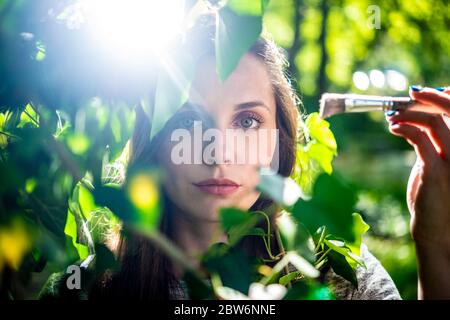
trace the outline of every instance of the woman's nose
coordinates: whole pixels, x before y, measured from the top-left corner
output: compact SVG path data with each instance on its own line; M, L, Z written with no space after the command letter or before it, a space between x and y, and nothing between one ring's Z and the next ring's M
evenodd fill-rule
M205 137L206 138L203 142L203 148L202 153L203 163L210 166L217 165L227 165L232 164L234 156L235 150L234 146L231 139L226 139L226 129L210 128L208 133L207 131Z

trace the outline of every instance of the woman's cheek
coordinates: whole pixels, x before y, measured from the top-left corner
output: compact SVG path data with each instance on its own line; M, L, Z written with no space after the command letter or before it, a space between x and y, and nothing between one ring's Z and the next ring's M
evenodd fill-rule
M260 129L258 132L258 136L257 143L250 148L252 148L251 152L258 155L258 165L264 167L269 167L274 159L278 159L278 140L279 138L277 129ZM275 167L275 172L277 169Z

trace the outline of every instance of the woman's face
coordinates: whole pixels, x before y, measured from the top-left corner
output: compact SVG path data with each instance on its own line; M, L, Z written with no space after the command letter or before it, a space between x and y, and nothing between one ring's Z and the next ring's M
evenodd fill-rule
M159 155L158 161L164 170L164 187L169 197L182 212L194 218L212 222L218 220L218 209L224 207L235 207L247 210L253 205L260 195L255 189L259 179L257 172L258 166L269 166L276 148L276 105L274 95L266 66L252 54L246 54L241 60L238 66L225 82L221 82L216 73L214 57L207 58L198 68L190 90L188 102L172 118L169 133L164 140L162 151Z

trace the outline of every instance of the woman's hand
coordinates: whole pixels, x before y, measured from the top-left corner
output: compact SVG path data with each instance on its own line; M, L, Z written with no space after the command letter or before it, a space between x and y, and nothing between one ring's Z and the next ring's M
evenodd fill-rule
M420 282L419 297L450 298L450 275L446 281L437 275L444 273L450 274L450 119L450 90L439 91L431 88L419 88L413 86L410 92L411 97L424 105L419 110L401 110L392 115L386 114L390 132L407 140L415 148L417 159L410 176L407 191L407 202L411 217L411 233L416 244L419 267L419 278Z

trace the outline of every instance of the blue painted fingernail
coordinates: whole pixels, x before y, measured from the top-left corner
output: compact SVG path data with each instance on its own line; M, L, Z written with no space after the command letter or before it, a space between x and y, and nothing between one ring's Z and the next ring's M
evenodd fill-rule
M399 126L397 122L393 122L389 124L389 127L392 128L397 128Z
M434 88L435 90L443 92L445 89L445 87L437 87L439 88Z
M393 116L394 115L399 111L394 109L393 110L389 110L385 111L385 115L389 117Z
M410 88L412 90L418 92L422 90L424 88L421 86L415 85L411 85Z

